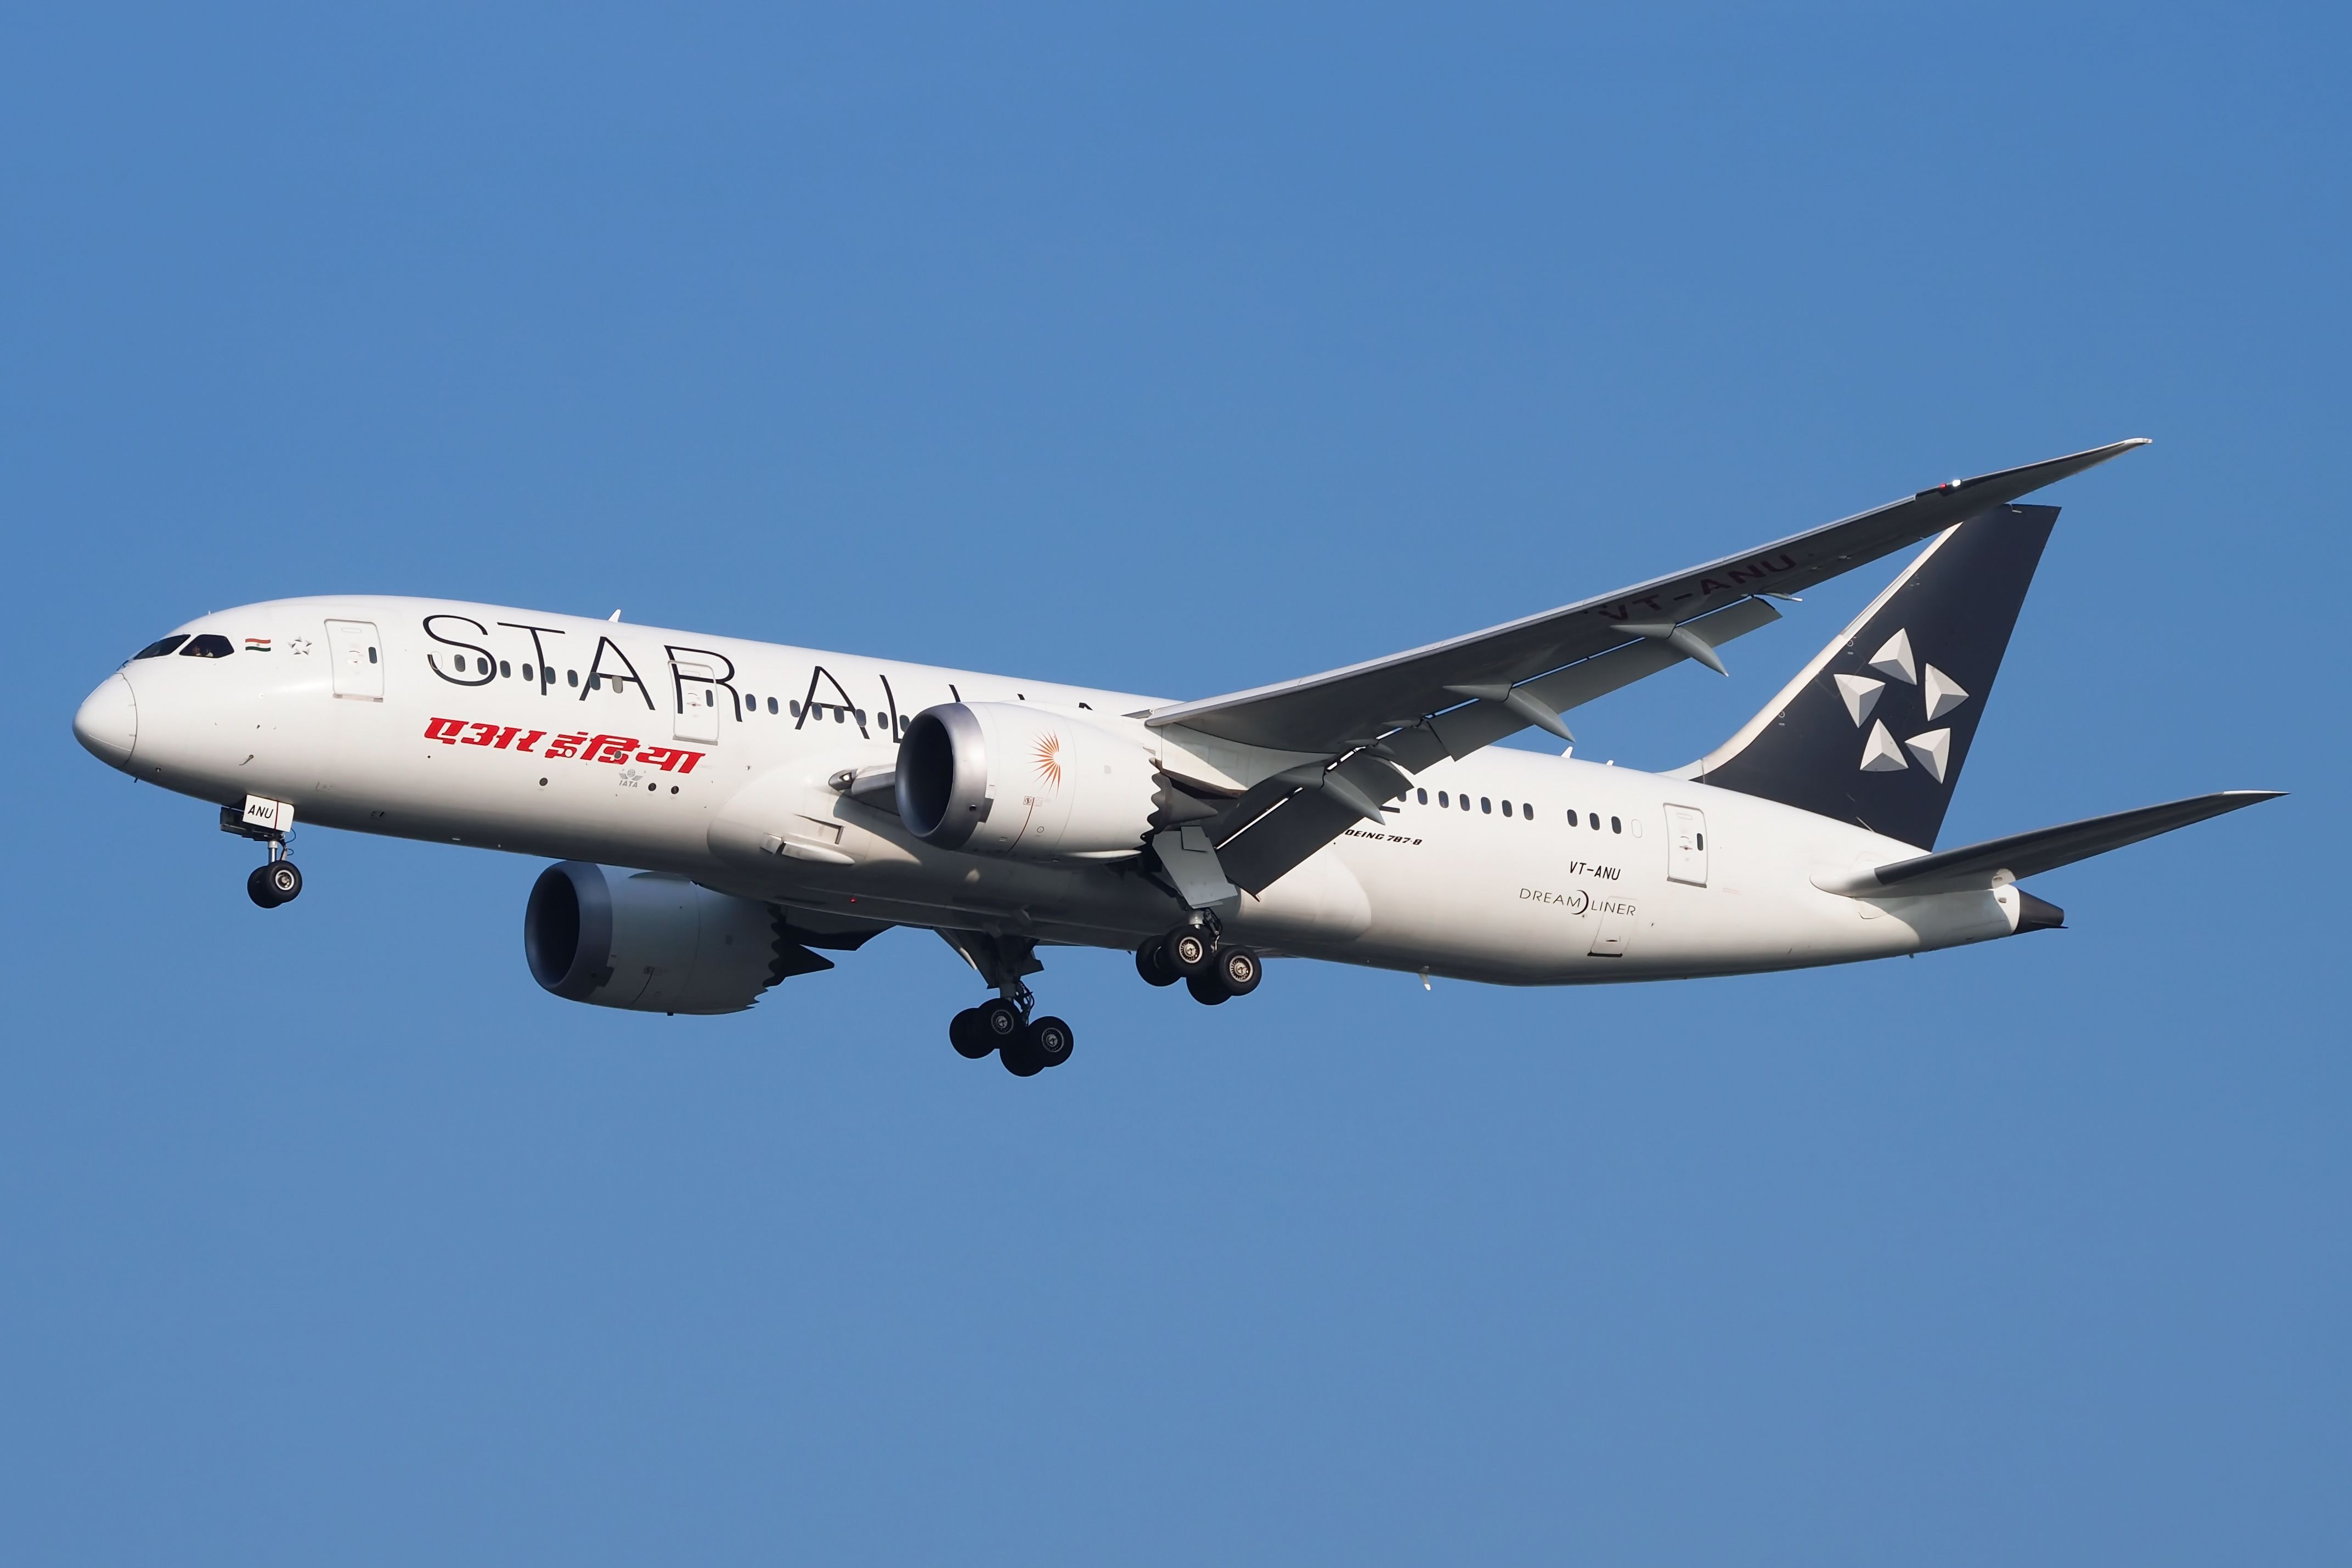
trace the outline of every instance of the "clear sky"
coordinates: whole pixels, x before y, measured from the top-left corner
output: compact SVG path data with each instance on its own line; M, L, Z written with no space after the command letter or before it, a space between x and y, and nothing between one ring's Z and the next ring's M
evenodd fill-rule
M442 6L128 9L17 5L0 23L0 510L10 571L5 940L16 971L0 1058L0 1559L26 1563L2334 1563L2352 1559L2352 1273L2345 972L2347 34L2340 9L1650 9L1631 21L1483 9ZM1944 837L1949 844L2225 786L2293 797L2035 882L2074 929L1911 962L1698 984L1524 993L1284 963L1252 999L1212 1011L1139 984L1123 953L1055 953L1040 990L1078 1029L1074 1063L1028 1083L951 1053L942 1026L980 988L935 937L900 931L725 1020L644 1018L554 1001L528 979L518 936L531 861L312 831L300 903L264 915L209 807L128 782L74 745L72 709L132 648L203 610L309 592L442 594L1192 697L1334 666L1600 592L1967 474L2142 434L2158 444L2042 496L2065 507ZM1893 572L1885 563L1730 648L1731 681L1688 666L1580 713L1580 754L1672 767L1727 735Z

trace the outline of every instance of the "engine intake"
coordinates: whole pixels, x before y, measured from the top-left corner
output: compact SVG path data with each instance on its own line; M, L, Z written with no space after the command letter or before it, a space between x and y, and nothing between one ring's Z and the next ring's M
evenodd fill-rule
M767 904L711 891L681 877L568 860L541 872L526 904L524 949L531 974L543 988L559 997L602 1006L673 1014L721 1015L749 1008L769 986L788 976L832 966L796 942L780 912Z
M913 718L898 751L895 785L900 818L916 837L940 848L1026 858L1109 858L1136 854L1153 826L1161 787L1156 765L1147 748L1135 741L1067 714L1019 703L959 702L929 708Z

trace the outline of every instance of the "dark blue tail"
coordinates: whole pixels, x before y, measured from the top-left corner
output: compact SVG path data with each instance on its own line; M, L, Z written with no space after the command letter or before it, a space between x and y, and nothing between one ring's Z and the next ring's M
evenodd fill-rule
M2058 514L2057 507L2007 504L1957 525L1939 537L1762 711L1690 771L1699 780L1852 823L1922 848L1933 848L2028 588Z

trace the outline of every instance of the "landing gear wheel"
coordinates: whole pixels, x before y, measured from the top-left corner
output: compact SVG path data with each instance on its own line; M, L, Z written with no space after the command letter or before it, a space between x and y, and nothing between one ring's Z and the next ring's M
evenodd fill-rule
M1019 1039L1026 1022L1021 1010L1010 1001L998 999L975 1009L978 1026L975 1034L992 1048L1000 1049L1014 1045Z
M302 888L301 873L290 861L278 860L256 868L248 878L247 886L249 898L257 906L264 909L273 909L298 897Z
M1169 934L1163 941L1162 949L1169 963L1178 975L1190 980L1208 973L1213 967L1216 948L1206 932L1192 927L1183 927Z
M959 1012L951 1019L949 1030L950 1042L959 1054L968 1059L982 1059L996 1048L996 1042L984 1034L980 1016L980 1009L969 1008Z
M1156 987L1163 987L1173 984L1183 977L1174 968L1162 940L1153 939L1139 947L1136 952L1136 965L1140 977L1148 984Z
M998 1049L999 1059L1008 1072L1022 1078L1034 1076L1045 1069L1049 1063L1034 1046L1028 1031L1024 1030L1021 1034L1003 1043Z
M1028 1052L1045 1067L1058 1067L1068 1060L1074 1047L1074 1037L1070 1026L1058 1017L1049 1016L1033 1021L1025 1034L1024 1043Z
M1256 954L1246 947L1232 946L1220 949L1217 957L1216 976L1225 993L1233 996L1246 996L1256 988L1262 977L1262 965Z
M1230 994L1223 988L1216 973L1189 975L1185 981L1187 989L1195 1000L1205 1005L1219 1005L1230 998Z

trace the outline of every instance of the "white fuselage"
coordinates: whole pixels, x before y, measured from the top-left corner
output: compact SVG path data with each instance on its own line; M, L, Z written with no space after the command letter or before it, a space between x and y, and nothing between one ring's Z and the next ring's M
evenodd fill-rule
M928 706L959 700L1025 703L1129 737L1180 774L1244 787L1300 760L1137 721L1150 697L488 605L404 598L354 597L277 601L207 616L180 630L227 638L230 657L141 658L125 665L131 731L118 766L142 780L226 805L257 795L292 804L296 823L676 873L716 889L801 910L943 929L1008 931L1051 942L1129 948L1181 921L1185 907L1129 860L1030 861L940 849L915 838L887 803L853 799L830 783L845 771L891 765L903 722ZM1263 951L1504 984L1572 984L1773 970L1924 951L2007 935L2019 928L2018 898L2011 888L1910 899L1855 900L1814 885L1920 851L1854 826L1698 783L1517 750L1492 748L1423 770L1380 832L1365 822L1230 912L1225 927Z

